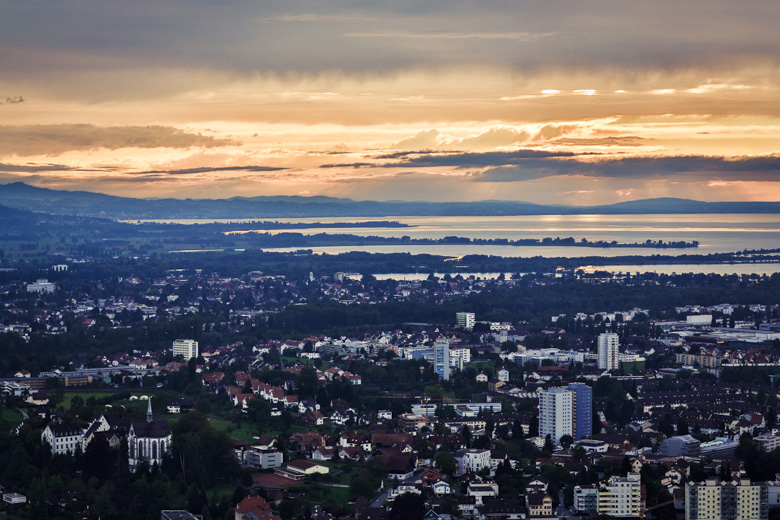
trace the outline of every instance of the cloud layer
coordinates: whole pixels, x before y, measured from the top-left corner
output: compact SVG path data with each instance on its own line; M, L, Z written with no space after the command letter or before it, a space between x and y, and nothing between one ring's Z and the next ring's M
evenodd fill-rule
M190 133L175 128L162 126L145 126L100 127L90 124L57 124L50 125L0 126L0 156L34 156L38 155L55 156L70 151L87 151L101 149L115 150L122 148L179 148L202 147L208 148L233 144L230 140L222 139Z
M0 20L0 114L0 179L141 196L222 196L264 194L328 194L364 199L406 198L439 200L510 199L588 204L669 194L707 200L753 199L780 200L778 161L780 150L780 57L780 2L705 0L628 3L617 0L523 2L496 0L488 5L457 0L366 2L357 0L277 2L137 1L122 3L68 0L54 3L5 2Z

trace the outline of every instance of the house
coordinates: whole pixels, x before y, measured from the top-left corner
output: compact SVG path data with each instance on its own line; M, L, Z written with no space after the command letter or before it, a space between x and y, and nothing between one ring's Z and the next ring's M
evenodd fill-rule
M548 494L543 492L537 492L535 493L531 493L526 496L527 506L529 516L553 516L552 499Z
M339 458L346 460L359 461L363 457L365 453L363 449L359 447L353 446L347 446L339 449Z
M453 497L456 501L459 513L463 516L472 516L474 513L476 505L476 498L471 496L457 495L453 495Z
M548 488L550 481L546 477L541 476L533 478L526 487L526 492L540 492L538 491L546 492Z
M235 506L235 520L281 520L281 517L274 515L269 504L261 497L246 497Z
M426 487L430 487L434 484L439 481L443 478L443 473L434 469L426 468L420 476L420 481L422 485Z
M330 460L334 457L335 453L335 449L330 447L318 447L312 451L311 459L317 461L326 461Z
M379 410L377 413L377 419L380 420L392 420L393 416L392 411L388 410Z
M423 517L423 520L443 520L443 517L438 514L432 509L429 509Z
M408 455L390 455L381 457L388 471L388 479L403 480L410 478L413 474L416 466L415 462L416 460L414 456Z
M177 414L183 411L190 411L194 410L194 400L187 398L178 398L166 402L167 411L171 414Z
M486 482L482 483L476 482L470 482L467 488L466 495L476 498L475 499L477 507L484 503L485 498L489 498L498 497L499 491L499 487L497 483L493 482Z
M526 518L526 509L520 500L514 500L503 498L493 498L485 501L484 505L478 507L480 519L489 520L518 520Z
M453 493L450 486L446 481L440 480L431 486L433 493L437 496L441 496Z

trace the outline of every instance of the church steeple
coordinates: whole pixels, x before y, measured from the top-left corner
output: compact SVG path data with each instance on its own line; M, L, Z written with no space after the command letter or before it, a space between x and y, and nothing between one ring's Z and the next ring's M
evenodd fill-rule
M147 422L151 423L152 421L153 423L153 415L151 401L151 395L148 399L147 419Z

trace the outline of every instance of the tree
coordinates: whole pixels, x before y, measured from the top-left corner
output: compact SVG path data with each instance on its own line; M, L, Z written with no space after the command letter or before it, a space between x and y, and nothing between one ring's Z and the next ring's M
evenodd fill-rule
M461 433L464 438L466 442L466 448L470 447L472 435L470 429L468 425L464 425L461 431Z
M301 398L309 397L314 398L318 387L318 380L316 370L310 366L306 366L301 370L298 382L298 393Z
M387 520L403 520L422 519L426 512L425 507L425 500L421 494L413 493L402 493L391 503Z
M677 434L680 435L685 435L689 434L689 427L687 422L683 417L679 417L677 421Z
M559 441L562 447L563 446L566 450L574 441L574 440L572 436L567 434L562 436Z
M544 445L543 450L551 454L554 450L555 449L555 445L552 439L550 434L547 434L544 441Z
M667 413L662 418L659 423L659 431L667 437L672 437L674 434L674 425L672 417Z
M436 463L436 467L443 473L449 476L453 476L457 470L457 464L454 458L451 453L447 452L440 452L437 456L435 461Z

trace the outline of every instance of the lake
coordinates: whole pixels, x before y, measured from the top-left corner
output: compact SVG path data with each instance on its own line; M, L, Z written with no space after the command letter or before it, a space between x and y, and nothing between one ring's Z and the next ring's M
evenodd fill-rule
M576 257L597 256L706 254L756 249L780 248L780 214L655 214L651 215L548 215L461 217L388 217L381 220L393 220L412 227L397 228L375 227L348 228L344 227L322 228L302 228L290 230L265 230L258 226L257 232L279 233L292 232L307 234L329 233L439 239L449 235L473 238L504 238L512 240L525 238L566 237L633 243L651 240L699 242L699 248L677 249L569 247L565 246L437 245L328 246L314 248L315 252L335 254L351 251L363 251L375 253L394 253L431 254L454 257L475 254L515 257ZM363 222L373 220L364 218L302 218L298 219L277 219L281 222L308 223L318 222L329 223ZM249 222L257 219L181 219L154 221L186 224L218 222ZM748 272L780 271L774 264L734 265L731 272L742 272L743 268L756 270ZM294 251L302 247L267 248L266 251ZM622 266L624 272L630 266Z

